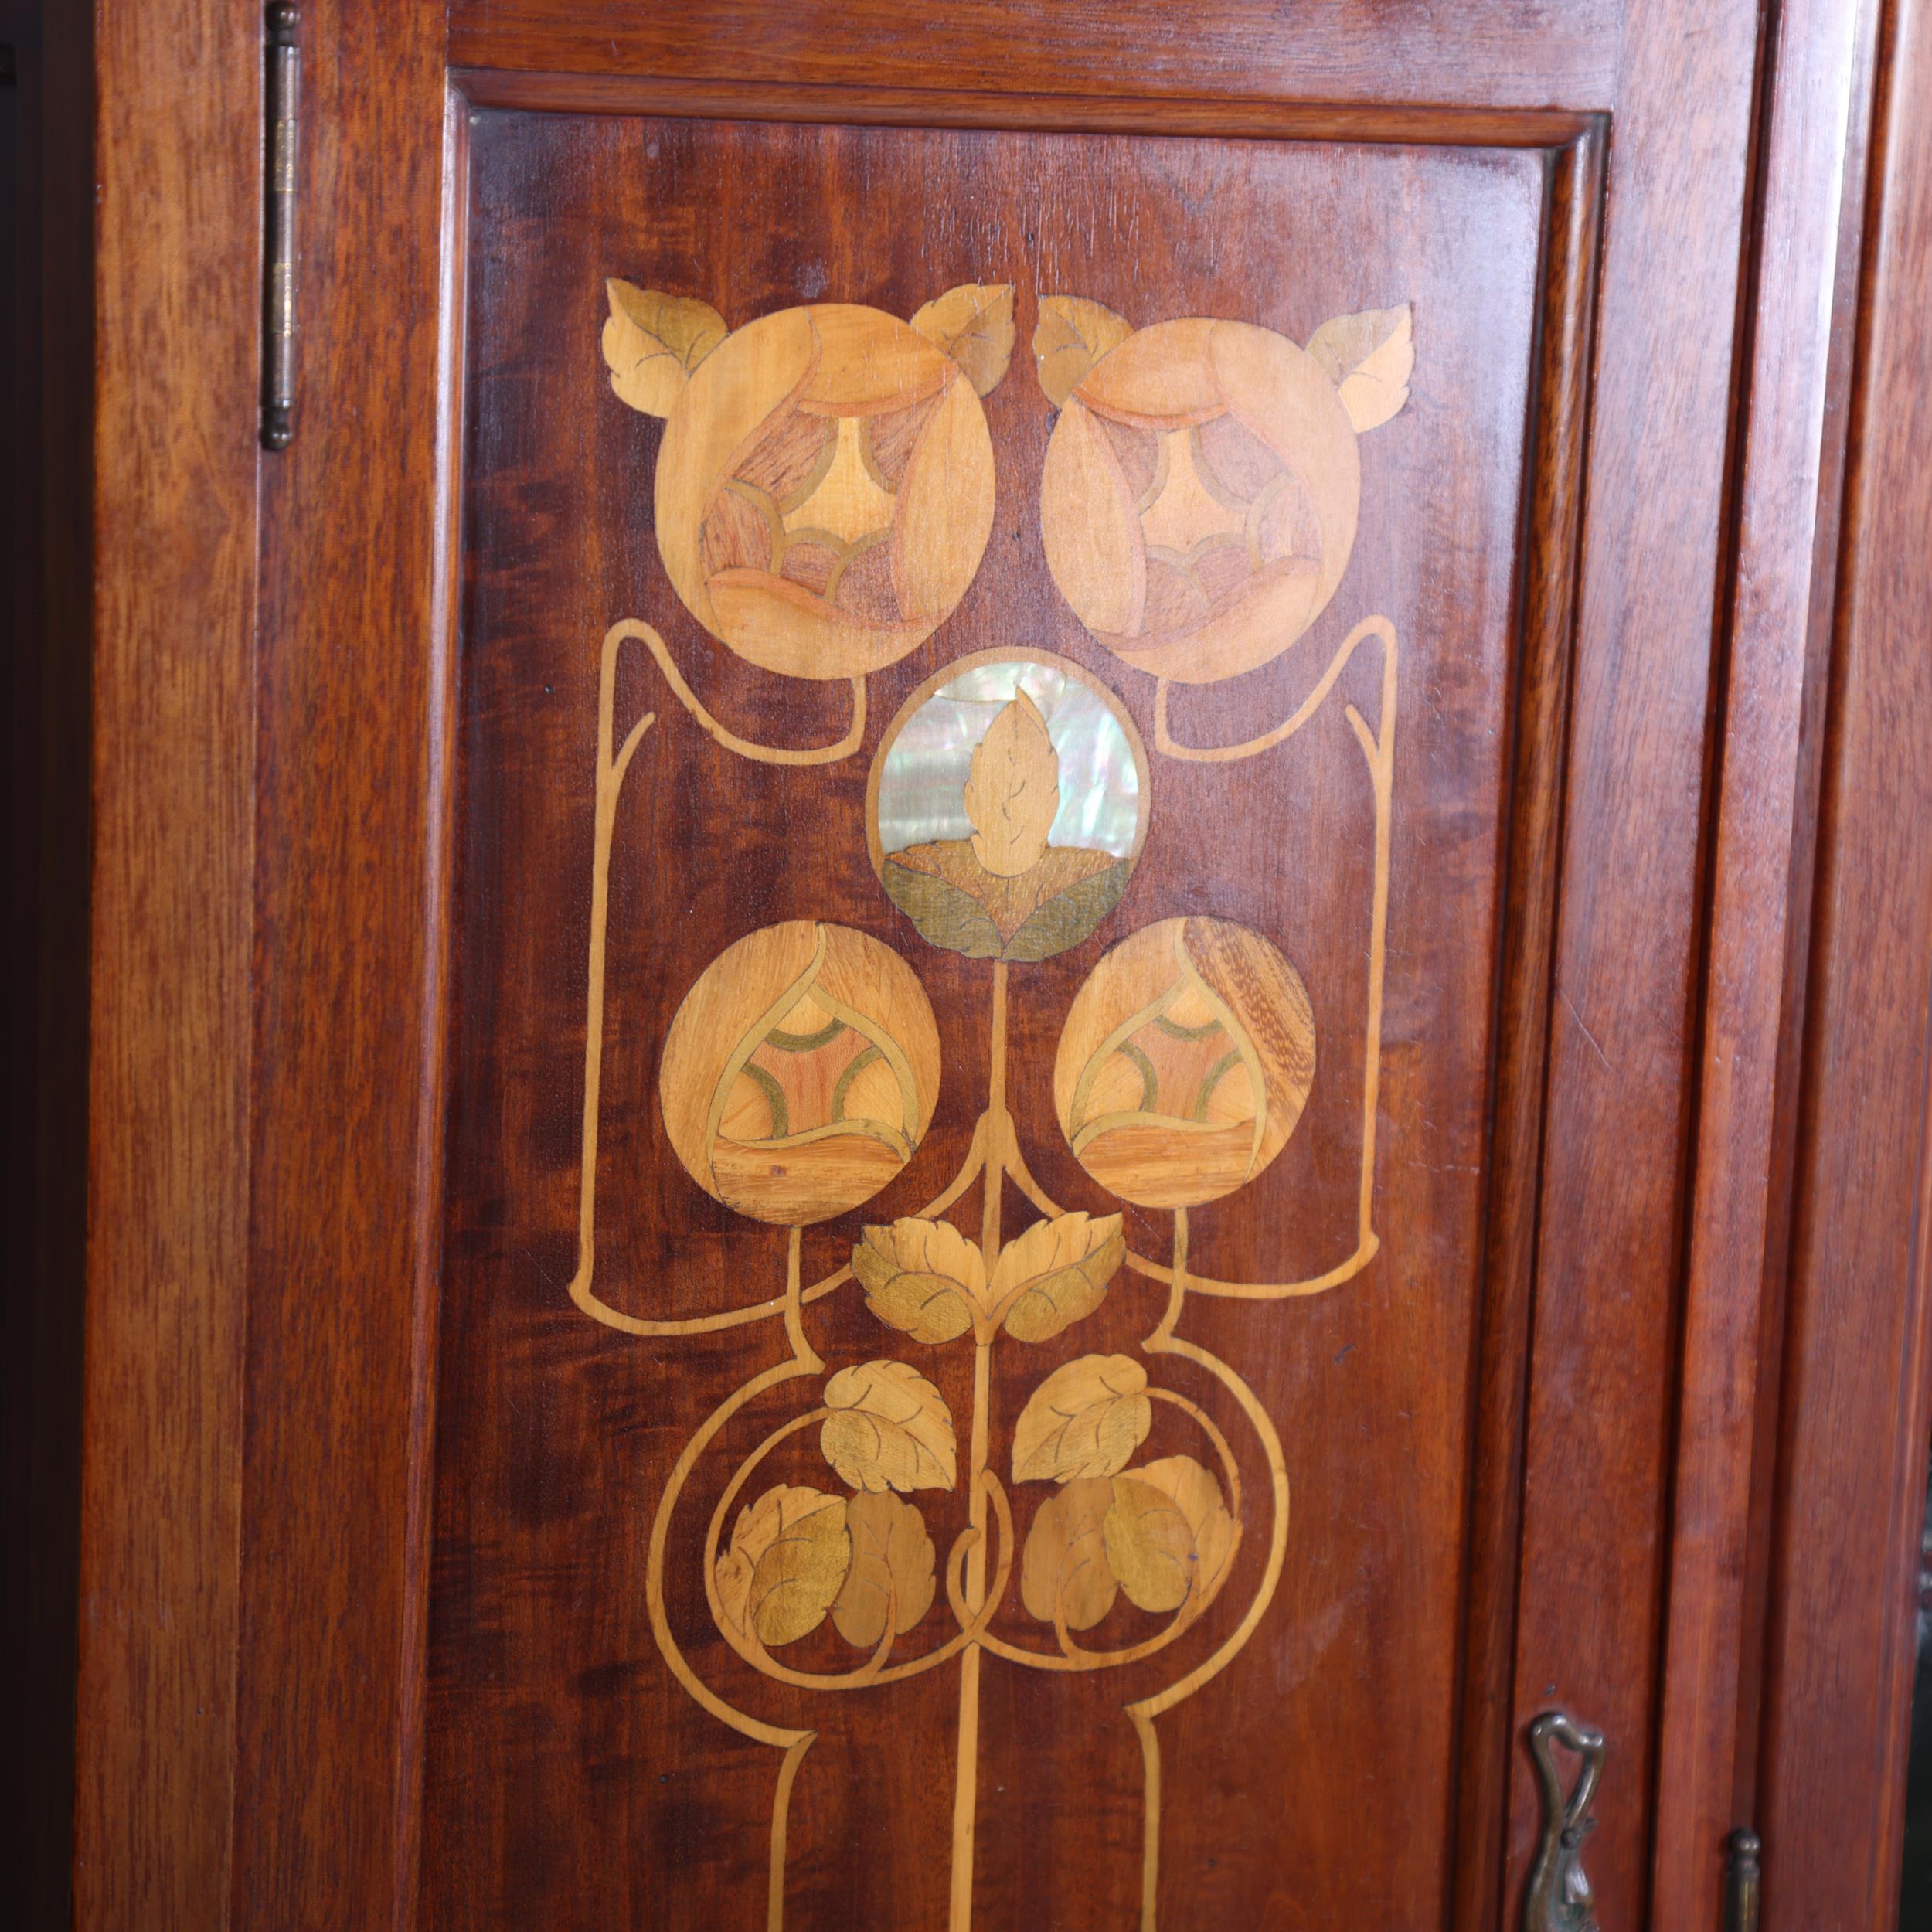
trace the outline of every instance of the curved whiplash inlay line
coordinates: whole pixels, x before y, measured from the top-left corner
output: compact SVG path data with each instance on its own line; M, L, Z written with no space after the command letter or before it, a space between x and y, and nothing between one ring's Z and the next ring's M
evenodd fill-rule
M1364 1039L1356 1245L1351 1254L1318 1276L1274 1284L1236 1282L1192 1275L1189 1285L1197 1294L1241 1300L1292 1299L1323 1293L1355 1277L1372 1260L1380 1245L1372 1223L1376 1139L1379 1102L1391 845L1395 731L1399 676L1396 632L1387 619L1375 616L1350 630L1307 701L1280 727L1243 745L1189 752L1165 741L1164 685L1157 695L1157 747L1172 755L1220 760L1257 756L1287 741L1315 715L1360 645L1372 638L1382 647L1379 709L1372 731L1352 703L1344 712L1367 766L1374 808L1374 855ZM1127 1265L1149 1278L1172 1281L1172 1269L1130 1250Z
M602 1080L609 915L609 873L617 804L636 752L657 719L655 713L645 713L631 725L621 747L615 747L614 716L617 672L622 645L631 639L645 642L686 709L724 748L741 756L779 764L832 763L850 755L862 742L865 719L864 680L853 679L854 715L851 730L838 745L816 752L794 752L753 745L723 730L691 693L657 633L648 625L625 619L607 630L600 651L595 775L595 810L587 983L583 1117L581 1127L577 1264L569 1288L573 1303L594 1318L622 1332L642 1336L699 1335L775 1317L783 1311L782 1296L736 1309L689 1317L661 1318L634 1317L604 1302L594 1291L597 1159ZM808 1301L832 1291L846 1276L843 1269L807 1291Z

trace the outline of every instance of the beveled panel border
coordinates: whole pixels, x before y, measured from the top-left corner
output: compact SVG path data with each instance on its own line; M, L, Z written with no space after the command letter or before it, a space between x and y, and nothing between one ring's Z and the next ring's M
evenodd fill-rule
M1405 145L1553 148L1577 141L1607 117L1562 109L1481 109L1427 104L1372 106L1289 100L1230 100L1147 95L1100 97L1054 93L1010 94L968 90L722 82L647 76L543 73L462 66L451 70L451 83L476 107L529 111L879 126L965 128L1005 132L1083 132Z
M1322 0L1313 5L1284 5L1273 0L1104 0L1102 5L1015 5L1013 0L952 0L944 8L912 9L893 0L728 0L641 9L620 0L451 0L447 31L451 64L549 72L601 71L793 87L859 78L869 84L1091 94L1209 95L1229 99L1325 98L1370 104L1406 97L1468 106L1608 107L1617 94L1633 34L1622 0L1462 0L1450 9L1391 6L1384 0Z

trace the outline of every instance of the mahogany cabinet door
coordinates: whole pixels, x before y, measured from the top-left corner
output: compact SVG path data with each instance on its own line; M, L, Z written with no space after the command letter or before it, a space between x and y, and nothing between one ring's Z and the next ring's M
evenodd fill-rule
M83 1922L121 1925L132 1897L219 1897L232 1927L1500 1927L1592 1887L1605 1925L1716 1926L1733 1782L1753 1462L1750 1429L1705 1428L1726 1336L1755 1315L1761 1264L1686 1206L1689 1173L1762 1173L1777 1055L1699 1087L1712 826L1788 859L1791 827L1711 751L1722 665L1801 643L1753 730L1796 771L1815 530L1732 522L1739 475L1822 464L1824 403L1738 441L1737 384L1776 353L1822 397L1869 39L1849 9L1788 8L1774 83L1747 0L1280 10L1233 0L1083 9L860 0L654 9L562 0L350 7L304 7L293 440L253 467L252 726L223 750L246 825L247 925L206 942L246 1168L213 1273L210 1509L217 1723L175 1852L142 1881L83 1859ZM1768 195L1805 219L1786 286L1747 289L1747 209ZM1754 143L1754 107L1801 70L1838 109ZM1726 1023L1775 1048L1784 1007L1744 962ZM95 1636L82 1702L107 1716L143 1653ZM103 1580L141 1533L96 1474ZM83 1770L83 1841L115 1787ZM1740 546L1762 607L1731 623ZM1784 964L1781 898L1750 930Z

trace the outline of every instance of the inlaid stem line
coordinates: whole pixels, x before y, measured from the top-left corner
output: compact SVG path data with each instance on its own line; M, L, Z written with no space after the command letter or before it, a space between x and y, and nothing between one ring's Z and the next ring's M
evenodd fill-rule
M974 1889L981 1648L975 1641L961 1658L948 1932L970 1932ZM1001 960L993 966L987 1107L981 1122L984 1130L981 1250L990 1269L996 1261L1001 1245L1002 1192L1012 1130L1006 1107L1008 963ZM993 1339L990 1331L976 1333L969 1476L969 1526L978 1532L966 1556L964 1591L967 1609L976 1621L985 1608L988 1502L985 1479L988 1459Z
M1324 1292L1354 1278L1378 1253L1380 1242L1372 1226L1392 841L1393 780L1399 667L1396 632L1387 618L1366 618L1350 632L1308 699L1281 727L1242 744L1209 749L1177 746L1166 733L1165 680L1156 691L1156 747L1174 757L1223 762L1253 756L1281 743L1313 716L1359 645L1372 636L1383 647L1377 727L1372 732L1355 706L1347 705L1344 713L1367 764L1375 813L1374 869L1372 889L1356 1247L1349 1258L1317 1277L1281 1283L1237 1283L1190 1274L1187 1286L1196 1294L1254 1301L1298 1298ZM1148 1278L1172 1283L1172 1269L1130 1250L1125 1264Z
M774 1790L767 1910L767 1932L781 1932L787 1825L790 1796L800 1760L817 1733L768 1724L726 1702L699 1679L685 1656L670 1627L665 1599L665 1560L673 1512L692 1468L714 1440L740 1410L764 1391L796 1378L820 1373L825 1365L810 1344L802 1327L802 1230L787 1230L786 1291L781 1307L794 1356L753 1376L723 1401L696 1430L672 1467L654 1518L647 1556L646 1605L653 1634L667 1665L686 1691L708 1713L748 1738L782 1749L786 1753Z
M864 676L852 677L852 716L848 731L837 743L826 747L801 749L764 745L730 732L699 700L681 672L658 633L651 626L636 620L621 620L607 635L606 648L630 638L645 643L672 691L696 722L723 748L750 761L793 767L824 765L839 762L857 750L862 741L866 721L866 685Z
M803 1757L817 1737L816 1733L805 1733L787 1748L778 1770L774 1793L770 1838L767 1932L783 1932L789 1808L793 1787Z
M1147 1352L1175 1354L1205 1369L1233 1394L1256 1434L1267 1464L1272 1493L1270 1542L1262 1583L1237 1627L1216 1650L1175 1685L1124 1708L1142 1743L1144 1763L1148 1767L1144 1835L1141 1932L1156 1932L1155 1903L1158 1866L1159 1766L1153 1720L1189 1697L1226 1668L1247 1645L1271 1604L1284 1565L1290 1495L1284 1453L1272 1420L1252 1389L1230 1366L1204 1349L1179 1338L1174 1332L1192 1281L1188 1270L1188 1230L1186 1211L1175 1212L1173 1260L1169 1274L1173 1291L1162 1322L1142 1345Z
M1345 714L1369 764L1376 803L1375 865L1370 941L1364 1098L1364 1119L1359 1219L1360 1245L1372 1253L1372 1218L1391 853L1393 752L1397 696L1397 662L1393 630L1385 624L1380 700L1376 732L1372 734L1356 707L1348 706Z
M1257 737L1223 747L1191 747L1175 741L1168 728L1169 679L1157 679L1155 709L1155 748L1165 755L1188 762L1235 762L1253 757L1278 746L1301 730L1318 712L1361 642L1372 634L1381 639L1386 655L1393 655L1396 633L1389 619L1374 615L1361 621L1348 634L1310 694L1287 720Z
M1161 1761L1158 1741L1153 1720L1131 1706L1128 1713L1140 1742L1143 1763L1144 1812L1141 1890L1141 1932L1156 1932L1161 1797Z
M692 1696L710 1714L749 1738L787 1750L812 1733L765 1723L726 1702L701 1681L686 1660L670 1627L665 1601L664 1562L673 1513L690 1472L706 1449L739 1412L764 1391L794 1379L820 1373L825 1364L804 1340L798 1317L801 1230L788 1230L787 1330L799 1353L751 1378L719 1404L693 1434L672 1468L653 1520L647 1560L646 1604L652 1631L667 1665Z
M787 1310L786 1297L699 1316L660 1319L631 1316L601 1301L594 1293L595 1220L609 915L609 876L617 803L632 760L657 714L648 712L631 727L621 748L614 750L616 672L622 645L631 638L647 643L676 693L719 741L740 754L782 763L824 763L855 750L864 729L864 682L855 679L855 719L847 740L822 753L780 753L751 747L721 730L690 695L654 630L636 621L625 620L611 627L604 639L600 668L592 886L587 983L583 1104L581 1132L577 1266L568 1291L574 1304L595 1320L621 1332L647 1337L708 1334L781 1315ZM850 1276L843 1267L803 1292L806 1302L830 1292Z

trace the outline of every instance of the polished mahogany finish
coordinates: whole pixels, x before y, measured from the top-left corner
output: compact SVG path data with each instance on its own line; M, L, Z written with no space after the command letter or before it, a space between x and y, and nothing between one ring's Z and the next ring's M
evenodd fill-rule
M255 441L245 418L256 392L259 185L257 104L251 86L213 85L213 76L254 75L255 21L243 10L212 2L182 8L163 36L133 12L94 22L94 694L87 1282L73 1915L76 1923L184 1923L202 1917L230 1887L239 1611L243 1338L248 1304L254 906L257 503Z
M886 898L866 860L867 765L907 695L951 660L995 646L1069 657L1119 692L1149 750L1153 821L1126 899L1093 937L1036 965L1015 964L1007 991L1011 1100L1026 1159L1046 1192L1102 1215L1051 1114L1050 1074L1061 1021L1095 961L1139 927L1196 910L1243 922L1290 953L1317 1015L1318 1055L1332 1056L1293 1140L1260 1182L1194 1217L1193 1265L1204 1275L1263 1280L1318 1275L1353 1243L1372 814L1356 744L1336 711L1280 750L1240 764L1187 764L1157 750L1151 680L1122 672L1056 590L1038 532L1053 411L1027 348L1041 297L1062 290L1150 321L1174 314L1250 318L1302 339L1349 308L1408 301L1423 319L1413 393L1430 400L1361 437L1362 522L1335 606L1280 663L1199 689L1176 687L1173 731L1224 744L1274 723L1311 682L1356 619L1390 612L1401 640L1383 1133L1376 1213L1382 1251L1354 1280L1304 1301L1204 1304L1190 1328L1254 1385L1281 1423L1294 1497L1280 1593L1247 1654L1162 1722L1162 1920L1179 1927L1297 1900L1313 1922L1398 1920L1418 1898L1447 1902L1466 1594L1496 1594L1464 1541L1502 1550L1469 1498L1478 1376L1519 1384L1526 1374L1522 1329L1489 1319L1481 1283L1493 996L1506 944L1529 950L1505 925L1506 753L1515 706L1519 505L1536 420L1574 392L1572 369L1532 371L1545 303L1587 302L1587 258L1546 241L1546 182L1590 179L1587 158L1537 150L1387 149L1341 167L1322 146L478 113L468 131L468 270L461 768L423 1883L427 1923L471 1925L535 1912L561 1924L634 1915L657 1872L689 1869L651 1908L666 1925L743 1922L761 1906L772 1760L730 1737L663 1668L645 1614L643 1535L676 1452L720 1397L771 1358L765 1331L685 1340L593 1328L562 1290L577 1264L588 768L604 625L634 615L662 627L668 649L732 729L761 743L835 740L850 700L842 680L818 687L760 675L707 640L679 605L639 509L649 498L655 430L624 408L589 355L607 308L602 277L704 292L735 324L790 305L802 288L906 315L948 285L1018 284L1020 343L985 400L998 498L988 555L958 611L930 641L872 680L868 741L857 757L778 770L726 755L683 714L641 652L620 664L617 729L657 713L620 804L599 1151L597 1296L632 1316L692 1316L776 1292L781 1240L720 1213L672 1158L653 1083L667 1023L709 961L750 926L831 917L897 947L929 992L945 1049L940 1111L903 1179L862 1210L807 1231L805 1274L816 1281L845 1258L862 1226L917 1211L966 1155L985 1059L988 968L920 940ZM788 1923L936 1923L947 1909L954 1704L944 1675L838 1702L759 1696L714 1636L706 1644L695 1532L672 1544L672 1618L696 1668L735 1703L817 1730L790 1815ZM996 1660L982 1715L975 1922L1099 1924L1133 1919L1141 1883L1140 1750L1117 1706L1162 1682L1157 1672L1044 1685ZM954 1356L897 1341L850 1291L809 1311L813 1343L833 1366L884 1352L933 1376L963 1420L972 1411ZM1158 1283L1124 1276L1073 1352L1131 1349L1161 1310ZM1390 1767L1402 1766L1417 1816L1374 1861L1347 1855ZM1556 681L1566 638L1547 621L1529 641L1526 675ZM996 1440L1013 1427L1032 1357L1000 1366ZM1380 666L1365 651L1336 696L1377 715ZM826 1672L855 1661L829 1632L781 1653ZM733 1465L702 1465L687 1507L702 1525ZM917 1497L941 1553L964 1523L957 1505ZM1257 1505L1221 1635L1264 1553ZM1126 1610L1083 1642L1109 1648L1158 1628ZM1573 555L1573 525L1532 522L1526 540L1552 556ZM1131 1243L1164 1260L1166 1216L1130 1213ZM1546 929L1548 867L1520 887L1520 918ZM1241 1821L1266 1792L1280 1823L1257 1841ZM787 1483L825 1466L811 1444L779 1466ZM1471 1733L1488 1761L1509 1748L1493 1727ZM1502 1659L1487 1659L1490 1701L1506 1696ZM1525 749L1532 769L1557 764L1547 743ZM1492 1209L1492 1238L1528 1238ZM1022 1529L1039 1493L1015 1485Z
M1910 805L1932 781L1925 533L1932 519L1932 480L1906 454L1928 434L1925 333L1903 292L1925 287L1932 233L1932 20L1917 8L1888 22L1866 243L1869 264L1859 317L1832 701L1820 798L1811 992L1797 1136L1778 1514L1774 1535L1757 1812L1766 1837L1764 1923L1774 1932L1832 1924L1889 1925L1897 1913L1927 1438L1932 1430L1932 1308L1927 1252L1928 957L1932 956L1932 862Z
M845 690L754 675L686 617L654 540L658 431L611 396L598 352L606 276L714 305L732 328L800 301L872 303L901 318L961 283L1015 285L1018 346L985 400L998 494L987 562L957 616L872 683L863 756L823 774L732 762L648 670L618 680L626 722L655 709L614 848L606 1292L633 1313L757 1298L782 1283L783 1232L735 1223L689 1183L658 1125L658 1042L704 965L753 926L825 917L886 940L918 968L937 1013L949 1082L990 1053L986 968L923 948L877 888L862 833L865 767L902 699L954 657L1023 643L1069 658L1114 689L1141 737L1158 736L1148 685L1077 621L1042 558L1038 480L1054 414L1032 367L1039 299L1072 294L1134 323L1193 314L1258 322L1304 343L1325 320L1409 303L1417 360L1406 413L1364 436L1356 554L1311 637L1384 612L1403 641L1376 1205L1381 1247L1323 1297L1202 1307L1295 1447L1288 1561L1253 1646L1189 1705L1162 1718L1165 1789L1159 1917L1203 1923L1512 1923L1541 1836L1526 1726L1553 1706L1608 1740L1583 1854L1605 1925L1716 1929L1734 1827L1765 1835L1764 1913L1771 1925L1883 1924L1910 1504L1923 1478L1923 992L1932 964L1923 824L1922 0L1462 8L304 6L304 192L294 439L257 444L260 23L247 8L192 6L157 37L137 13L97 23L95 843L76 1923L134 1925L760 1923L777 1756L716 1726L663 1668L642 1547L678 1447L725 1392L782 1349L771 1327L670 1342L584 1320L570 1294L577 1216L599 639L633 617L662 631L699 698L748 736L811 745L843 729ZM1373 832L1344 811L1356 740L1335 723L1267 764L1151 763L1158 815L1114 923L1060 957L1015 968L1011 1106L1039 1182L1063 1206L1111 1205L1066 1150L1049 1078L1063 1013L1096 959L1131 926L1230 912L1266 931L1305 978L1318 1019L1360 1032L1349 923ZM1131 1923L1143 1901L1143 1764L1113 1689L1039 1696L990 1661L982 1696L977 1922ZM792 1926L937 1923L947 1909L957 1706L937 1675L855 1702L795 1768L787 1910ZM1351 1195L1330 1094L1259 1181L1251 1216L1202 1209L1191 1260L1223 1278L1313 1267ZM881 1213L911 1213L945 1182L972 1134L969 1077L884 1205L807 1232L808 1280ZM1232 739L1272 723L1235 685L1176 689L1175 735ZM827 1363L890 1352L853 1289L806 1312ZM1130 1270L1081 1348L1131 1347L1155 1278ZM723 1656L692 1555L673 1573L673 1625ZM1323 862L1281 882L1280 824L1310 815ZM1128 1244L1158 1257L1172 1217L1130 1209ZM819 1632L797 1655L823 1669L845 1654Z

